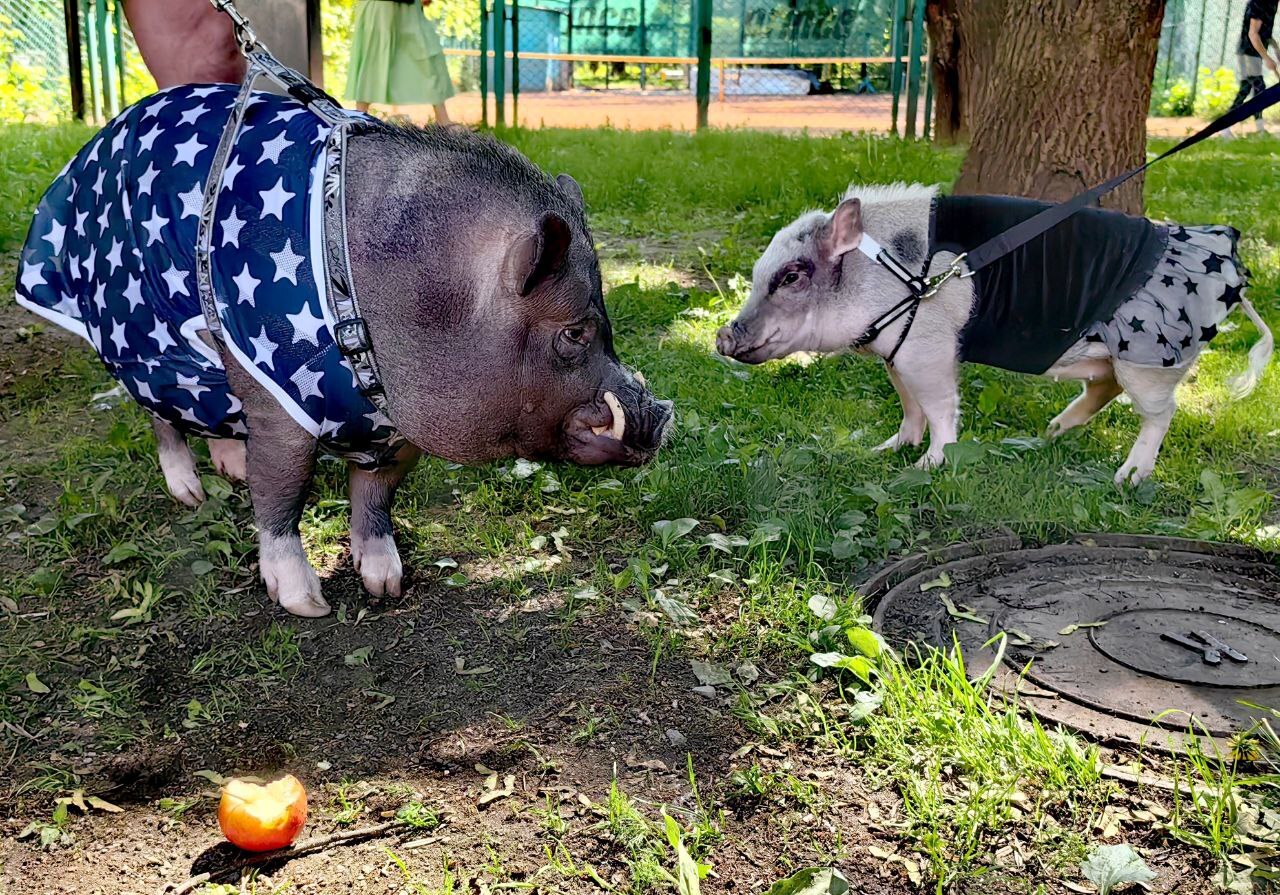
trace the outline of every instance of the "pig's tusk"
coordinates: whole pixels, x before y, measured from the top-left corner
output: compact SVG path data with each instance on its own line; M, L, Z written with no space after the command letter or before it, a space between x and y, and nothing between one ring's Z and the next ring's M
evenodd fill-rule
M606 391L603 395L603 399L610 409L612 416L612 424L608 427L602 426L592 427L592 432L598 436L607 436L616 440L622 440L625 430L625 415L619 401L613 393Z
M647 383L643 374L638 370L633 372L633 380L642 387L646 387Z

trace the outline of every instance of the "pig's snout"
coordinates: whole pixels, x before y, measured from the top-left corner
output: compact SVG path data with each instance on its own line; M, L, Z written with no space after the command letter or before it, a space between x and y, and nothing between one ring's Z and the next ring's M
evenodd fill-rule
M768 340L761 340L746 326L739 320L735 320L717 331L716 343L717 351L722 355L747 363L757 364L771 358L767 353Z

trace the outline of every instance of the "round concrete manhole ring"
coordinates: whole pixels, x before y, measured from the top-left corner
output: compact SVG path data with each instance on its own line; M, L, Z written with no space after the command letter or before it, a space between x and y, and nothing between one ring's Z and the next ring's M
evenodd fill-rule
M879 574L872 583L883 591L874 617L877 630L900 651L911 643L948 649L960 644L971 676L982 676L1004 652L993 681L1004 692L1017 692L1022 703L1041 718L1076 729L1102 741L1173 749L1190 729L1225 740L1266 715L1258 706L1280 710L1280 570L1275 557L1240 546L1146 536L1090 535L1059 545L1022 550L1014 537L981 542L970 551L951 549L938 562L911 558Z

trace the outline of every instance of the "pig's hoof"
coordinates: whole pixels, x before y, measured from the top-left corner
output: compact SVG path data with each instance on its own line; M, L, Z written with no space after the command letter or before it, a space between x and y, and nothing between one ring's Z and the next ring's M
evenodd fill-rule
M941 467L945 461L945 455L936 455L931 451L925 454L914 464L916 468L929 470Z
M1150 476L1155 464L1149 465L1130 462L1126 462L1117 472L1114 478L1115 485L1122 487L1126 485L1138 485Z
M322 617L331 611L329 604L323 598L319 578L304 556L299 555L285 555L273 558L263 557L260 562L261 573L270 598L291 614L303 617Z
M201 482L193 464L165 464L162 460L162 470L165 477L167 489L172 496L181 503L190 507L197 507L206 499Z
M922 439L919 437L915 438L905 437L899 432L872 449L874 453L895 452L906 446L918 446Z
M233 482L244 482L247 477L246 465L247 461L246 447L245 442L234 439L210 439L208 444L212 462L217 472L225 478Z
M396 597L401 596L402 564L394 539L389 535L365 539L353 534L351 538L351 554L354 567L361 575L365 588L371 595L378 596L386 595Z

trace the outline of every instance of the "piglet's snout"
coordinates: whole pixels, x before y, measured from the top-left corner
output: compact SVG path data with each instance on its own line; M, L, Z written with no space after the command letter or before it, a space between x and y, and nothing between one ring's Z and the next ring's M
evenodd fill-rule
M736 353L749 344L749 337L739 322L735 321L723 327L718 331L716 341L717 350L722 356L733 357Z

